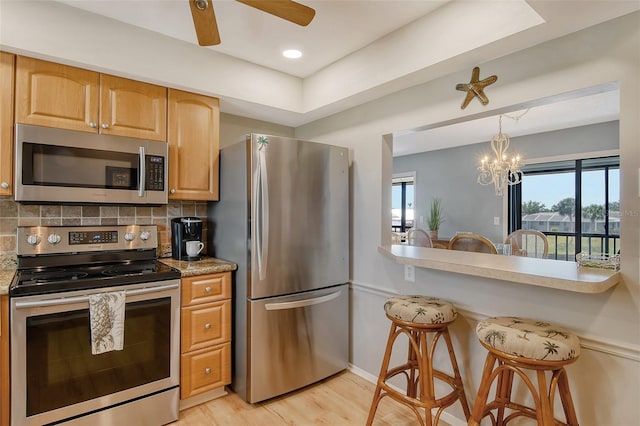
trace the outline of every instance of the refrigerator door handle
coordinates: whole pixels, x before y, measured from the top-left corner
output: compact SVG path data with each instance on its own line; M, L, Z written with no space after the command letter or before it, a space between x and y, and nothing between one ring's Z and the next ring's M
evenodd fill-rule
M265 304L265 309L270 311L275 310L283 310L309 306L318 304L326 302L333 300L337 298L341 295L341 290L340 290L333 293L326 295L309 299L307 299L289 302L271 303Z
M260 281L266 279L267 270L269 232L269 206L268 183L266 161L266 150L261 149L262 145L258 152L258 156L256 194L256 232L257 258L259 277Z

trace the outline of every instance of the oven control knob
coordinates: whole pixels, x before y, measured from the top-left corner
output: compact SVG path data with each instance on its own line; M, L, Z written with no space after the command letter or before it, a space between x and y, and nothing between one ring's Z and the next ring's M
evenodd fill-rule
M130 232L126 232L128 233L125 233L124 238L126 241L133 241L135 238L135 234Z
M61 240L61 239L60 235L56 234L50 234L47 239L49 243L53 245L58 244Z
M140 239L144 241L147 241L150 237L150 232L148 231L142 231L140 234Z
M38 235L34 234L27 236L27 243L30 245L35 245L39 244L40 240L40 238Z

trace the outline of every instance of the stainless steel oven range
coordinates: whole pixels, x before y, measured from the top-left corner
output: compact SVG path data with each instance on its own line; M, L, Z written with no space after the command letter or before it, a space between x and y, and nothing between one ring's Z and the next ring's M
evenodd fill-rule
M155 225L56 227L19 227L17 232L18 246L18 272L9 289L11 309L11 425L69 424L74 425L161 425L177 420L179 399L179 272L159 262L156 257L157 229ZM121 294L124 290L124 323L119 330L125 334L123 348L93 355L89 301L96 294ZM108 315L101 318L110 321Z

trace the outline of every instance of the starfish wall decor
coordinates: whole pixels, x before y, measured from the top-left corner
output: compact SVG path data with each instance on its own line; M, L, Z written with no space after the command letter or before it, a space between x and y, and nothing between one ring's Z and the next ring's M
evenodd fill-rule
M484 93L484 88L496 82L498 78L496 75L491 76L482 80L479 80L479 75L480 71L479 67L474 67L472 73L471 81L467 84L457 84L455 89L462 91L466 91L467 94L460 108L464 109L474 97L478 97L482 105L487 105L490 101Z

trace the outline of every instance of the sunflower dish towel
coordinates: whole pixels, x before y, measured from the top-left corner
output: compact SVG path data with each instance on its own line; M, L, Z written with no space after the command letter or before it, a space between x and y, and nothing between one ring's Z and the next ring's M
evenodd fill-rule
M89 304L92 354L95 355L115 350L122 350L124 341L124 329L125 303L126 295L125 291L96 294L89 296Z

